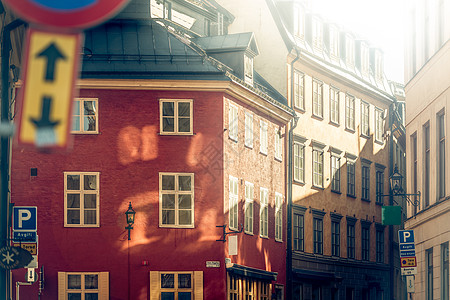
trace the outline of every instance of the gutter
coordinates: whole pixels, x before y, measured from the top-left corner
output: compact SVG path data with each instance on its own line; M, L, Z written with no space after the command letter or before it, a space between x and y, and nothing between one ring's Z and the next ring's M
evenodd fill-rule
M293 275L292 262L292 187L293 179L292 152L293 130L295 129L298 123L299 118L294 114L294 123L290 126L288 136L288 163L287 170L288 168L287 177L287 244L286 267L287 278L286 276L286 299L294 299L293 294L293 284L292 279ZM294 111L293 97L294 93L294 65L297 60L299 60L300 56L299 50L295 47L296 56L290 64L291 70L291 78L290 97L291 99L290 108Z

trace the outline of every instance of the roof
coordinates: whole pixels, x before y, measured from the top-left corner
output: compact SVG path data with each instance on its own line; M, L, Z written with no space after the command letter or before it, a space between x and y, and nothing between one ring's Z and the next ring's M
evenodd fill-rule
M254 35L251 31L246 33L240 33L223 35L202 37L196 38L192 40L205 50L205 51L210 52L221 51L219 52L232 51L245 51L248 49L252 51L254 55L258 55L259 52Z

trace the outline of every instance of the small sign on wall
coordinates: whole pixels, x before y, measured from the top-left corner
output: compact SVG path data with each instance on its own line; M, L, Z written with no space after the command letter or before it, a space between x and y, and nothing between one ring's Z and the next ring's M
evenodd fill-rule
M220 268L220 261L206 261L206 267L209 268Z
M235 235L228 237L228 247L229 245L228 253L231 257L231 255L236 255L238 254L237 245L237 236Z

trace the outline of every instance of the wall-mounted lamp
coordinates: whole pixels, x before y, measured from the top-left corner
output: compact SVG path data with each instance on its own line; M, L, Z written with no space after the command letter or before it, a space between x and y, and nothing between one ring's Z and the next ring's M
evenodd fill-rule
M126 219L128 226L124 228L128 230L128 240L131 240L130 234L130 230L134 229L133 228L132 225L134 224L135 220L135 216L136 212L133 210L131 202L129 202L129 206L127 211L125 212L126 218Z
M392 191L393 196L398 196L402 197L408 201L411 204L416 207L420 205L420 198L421 194L419 190L417 193L406 194L408 193L401 193L403 192L402 183L403 177L398 171L397 165L395 165L393 173L389 178L391 191ZM411 200L409 196L417 196L418 199ZM391 195L381 195L382 197L386 197Z

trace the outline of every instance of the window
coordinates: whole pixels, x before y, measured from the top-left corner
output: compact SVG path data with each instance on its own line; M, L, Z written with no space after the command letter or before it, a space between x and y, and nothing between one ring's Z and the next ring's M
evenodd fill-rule
M159 173L159 180L160 184L159 188L160 200L159 209L160 227L173 227L194 228L194 173Z
M340 193L340 156L334 153L332 153L331 158L331 189L332 191Z
M269 300L274 298L270 298L271 291L270 290L270 282L260 280L247 276L240 276L227 272L227 299L234 300L240 299L251 300Z
M265 121L261 120L260 123L260 152L267 155L268 147L268 123Z
M337 220L332 220L331 225L331 244L332 256L340 256L340 222Z
M318 218L314 217L316 218L313 218L313 233L314 249L314 253L317 254L323 254L323 219Z
M218 30L217 35L224 35L224 17L223 19L224 15L223 14L218 12L217 14L217 18Z
M301 6L296 6L294 10L294 35L299 38L302 39L304 39L305 35L305 14Z
M264 188L260 188L260 236L263 237L268 237L268 189Z
M376 203L382 205L383 205L384 184L384 170L380 168L377 168L376 173Z
M323 83L317 80L313 80L313 115L322 118L323 116Z
M437 119L438 135L438 148L437 159L438 189L437 194L438 192L438 198L441 199L445 197L445 115L443 112L438 115Z
M192 107L193 101L188 99L179 99L175 100L171 99L160 99L160 134L167 135L193 135L193 116Z
M364 102L361 102L361 134L366 137L369 137L369 104Z
M65 202L65 218L64 223L66 227L99 227L99 172L64 172Z
M313 185L317 187L323 188L323 151L321 150L313 149Z
M248 148L253 148L253 114L249 113L251 112L246 112L245 115L245 146L250 147Z
M305 91L304 86L304 74L299 72L296 69L294 72L294 108L299 108L297 109L303 110L305 109L304 96Z
M293 220L293 249L296 251L304 251L304 213L295 213L294 211Z
M369 48L367 44L365 43L361 43L360 52L361 50L360 56L361 54L361 72L363 76L368 77L369 73Z
M75 98L72 117L72 133L98 133L98 110L97 112L98 98Z
M415 132L411 137L412 158L412 187L413 193L417 194L418 184L417 185L418 175L418 162L417 141L417 132ZM414 215L417 214L417 206L414 206ZM416 200L414 195L414 201Z
M330 26L329 29L330 49L330 53L333 58L339 58L339 33L338 29L334 26Z
M231 176L229 176L229 228L234 230L238 230L238 178Z
M355 97L348 94L346 94L346 129L348 129L354 131L355 129Z
M376 262L380 263L384 263L384 227L378 227L376 231Z
M229 125L228 123L229 138L235 141L239 140L238 139L238 107L230 103L229 106Z
M430 204L430 168L431 164L430 157L430 132L429 123L426 123L423 128L424 148L424 202L424 207L428 207Z
M339 90L333 87L331 87L330 90L330 122L334 124L339 124Z
M275 240L280 241L282 241L283 221L283 213L282 209L283 199L283 195L279 193L276 192L275 195Z
M383 74L384 72L383 67L384 61L383 63L383 58L382 53L378 50L376 50L375 53L375 79L379 82L383 82Z
M58 299L62 300L69 299L89 300L98 299L103 299L101 300L109 299L109 272L92 272L87 273L73 272L58 272Z
M323 25L321 21L319 19L315 18L313 20L313 46L318 49L320 50L322 49L323 41Z
M447 242L442 244L441 245L441 299L449 299L449 243Z
M275 139L274 145L275 149L275 159L282 161L283 144L281 134L282 134L280 129L278 127L275 131L274 139Z
M253 184L249 182L245 182L245 204L244 219L245 217L244 229L245 233L253 234L253 222L254 192L254 186Z
M426 250L425 254L426 272L426 300L433 300L433 252L433 248L431 248Z
M361 199L363 200L370 201L370 161L363 159L361 159L361 165L362 169L361 178L362 190Z
M377 108L375 110L375 141L382 143L383 141L383 130L384 132L383 123L383 111Z
M356 197L355 188L355 160L349 160L347 157L347 195L352 197Z
M370 224L361 223L361 248L362 260L369 261L370 259Z
M345 47L346 45L346 61L347 67L352 68L354 67L354 57L355 59L354 50L354 40L351 36L347 35L346 34L345 43L346 41Z
M168 272L150 271L150 299L172 300L184 300L203 299L203 271L185 272Z
M244 54L244 70L245 83L252 85L253 85L253 58L249 56L246 54Z
M294 141L293 147L294 163L293 169L294 175L294 181L295 181L303 183L304 181L304 151L305 147L303 144Z
M347 257L353 259L355 259L355 221L347 219Z

